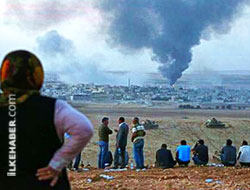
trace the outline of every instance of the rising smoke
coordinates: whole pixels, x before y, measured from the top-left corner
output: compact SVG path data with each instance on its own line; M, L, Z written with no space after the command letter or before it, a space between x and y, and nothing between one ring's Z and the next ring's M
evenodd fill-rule
M168 78L171 85L175 83L182 75L182 72L188 68L192 58L192 47L199 45L201 39L208 39L210 34L214 33L223 34L229 32L230 28L230 24L235 17L238 16L243 6L250 2L249 0L103 0L99 5L104 15L110 21L108 29L109 37L108 41L113 45L135 51L146 49L151 49L153 53L152 59L160 63L159 69L164 77Z
M56 30L52 30L37 38L36 43L37 41L37 51L40 58L41 55L41 59L45 67L46 71L57 73L62 80L68 83L75 83L86 82L93 83L91 82L102 83L108 83L111 79L106 76L100 69L99 71L99 66L94 59L83 57L79 55L75 48L72 40L66 38L60 34Z

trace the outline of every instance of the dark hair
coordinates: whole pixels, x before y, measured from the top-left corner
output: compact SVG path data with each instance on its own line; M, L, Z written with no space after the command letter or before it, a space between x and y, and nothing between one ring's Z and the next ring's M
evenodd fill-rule
M166 150L167 146L166 144L163 144L162 143L161 148L165 148Z
M124 117L120 117L119 120L119 121L124 122L125 122L125 118Z
M187 144L186 140L181 140L181 145L186 145Z
M109 120L109 118L105 117L102 118L102 123L106 122L105 121Z
M138 117L134 117L134 119L133 120L137 122L135 123L139 123L139 118Z
M248 142L244 140L243 139L242 145L248 145Z
M198 142L199 144L204 145L204 141L205 140L202 139L198 140Z
M232 140L231 139L227 139L226 144L227 146L231 146L232 144Z

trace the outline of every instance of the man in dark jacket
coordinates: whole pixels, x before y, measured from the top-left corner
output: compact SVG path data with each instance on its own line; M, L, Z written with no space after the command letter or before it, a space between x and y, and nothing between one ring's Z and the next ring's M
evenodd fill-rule
M167 145L166 144L162 144L161 149L157 150L156 155L156 161L155 166L161 168L165 169L168 168L173 168L175 166L176 162L177 161L174 161L171 151L167 149Z
M98 168L105 168L105 160L107 156L109 147L109 135L113 133L108 126L109 122L109 118L105 117L102 119L102 123L99 128L98 132L99 138L99 142L100 150L98 164Z
M114 165L114 169L117 169L119 164L119 156L121 156L122 163L121 164L121 168L125 168L125 155L127 143L127 138L129 130L129 128L125 121L124 117L120 117L118 121L119 125L119 129L115 131L117 132L116 140L116 147L115 156Z
M226 143L226 146L223 147L221 151L221 158L222 164L224 164L226 166L235 166L236 162L236 157L237 157L236 153L236 149L233 145L232 147L232 140L230 139L228 139Z
M204 140L200 139L192 150L194 154L193 159L193 160L196 166L197 165L205 165L207 164L209 159L208 152L208 148L205 144L204 146Z

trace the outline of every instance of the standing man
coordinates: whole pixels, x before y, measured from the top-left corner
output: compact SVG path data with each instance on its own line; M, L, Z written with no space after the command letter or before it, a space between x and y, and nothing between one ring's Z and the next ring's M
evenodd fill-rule
M119 129L114 131L118 132L117 133L116 140L116 147L115 156L114 165L114 169L117 169L119 164L119 157L121 154L121 169L125 168L126 164L125 163L125 155L127 143L127 138L129 129L127 123L126 125L124 117L120 117L118 121L119 125Z
M81 152L75 157L74 162L73 168L75 168L72 170L77 171L81 171L79 169L79 165L81 161Z
M105 167L105 160L108 154L109 142L109 135L112 134L112 130L108 127L109 122L109 118L105 117L102 119L102 123L99 128L98 132L99 138L99 142L100 150L98 164L98 168L104 169Z
M136 169L144 169L144 157L143 153L144 141L144 137L146 134L144 127L144 126L139 123L139 118L137 117L136 116L133 120L132 135L131 140L133 143L133 147L134 159L136 163Z

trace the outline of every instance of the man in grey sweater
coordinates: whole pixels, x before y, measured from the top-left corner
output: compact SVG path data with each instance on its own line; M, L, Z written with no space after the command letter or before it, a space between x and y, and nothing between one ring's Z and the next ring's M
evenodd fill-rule
M127 143L127 138L129 130L129 128L125 121L124 117L120 117L118 121L119 125L119 129L114 130L117 132L116 141L116 147L114 163L114 169L117 169L119 164L119 157L121 154L121 160L122 160L121 164L121 168L125 168L125 155Z

